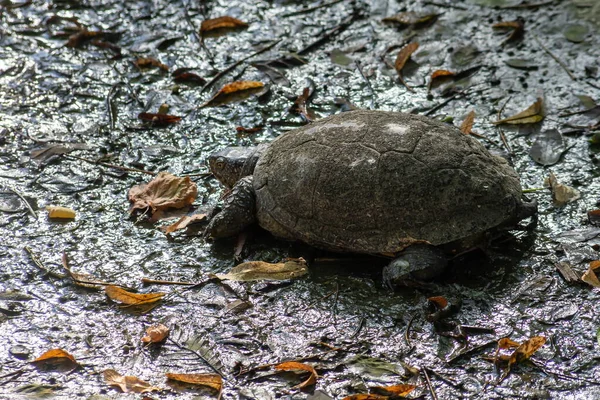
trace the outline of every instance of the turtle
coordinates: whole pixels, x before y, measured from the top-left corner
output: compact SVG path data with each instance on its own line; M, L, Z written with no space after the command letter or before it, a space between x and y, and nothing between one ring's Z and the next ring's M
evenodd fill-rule
M298 240L320 249L338 252L388 255L395 258L384 270L387 284L406 273L418 280L433 278L442 273L447 263L447 245L471 241L496 228L514 226L520 221L537 213L537 203L524 199L518 175L505 158L491 154L479 141L450 124L419 115L390 111L356 110L329 116L283 134L270 143L251 147L228 147L209 155L208 161L212 174L230 191L221 211L215 214L207 226L205 234L214 239L233 236L257 221L260 226L277 237L289 240Z

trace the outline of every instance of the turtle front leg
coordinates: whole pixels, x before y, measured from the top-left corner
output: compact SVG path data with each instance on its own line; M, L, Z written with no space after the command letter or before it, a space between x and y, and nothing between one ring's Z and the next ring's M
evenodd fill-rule
M233 187L230 194L225 200L222 210L211 219L205 231L205 235L214 238L223 238L233 236L238 234L248 226L255 222L256 218L256 198L253 186L253 176L248 176L239 180Z
M414 286L426 281L433 280L442 274L448 265L448 261L446 256L440 248L426 244L414 244L407 248L396 258L389 263L383 270L383 279L386 286L393 290L399 287L408 286Z

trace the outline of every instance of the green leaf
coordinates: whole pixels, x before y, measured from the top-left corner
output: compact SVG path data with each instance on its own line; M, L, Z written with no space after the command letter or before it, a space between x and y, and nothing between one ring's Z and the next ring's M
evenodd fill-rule
M589 31L587 26L578 24L573 24L566 27L564 34L566 39L572 42L577 43L583 42Z

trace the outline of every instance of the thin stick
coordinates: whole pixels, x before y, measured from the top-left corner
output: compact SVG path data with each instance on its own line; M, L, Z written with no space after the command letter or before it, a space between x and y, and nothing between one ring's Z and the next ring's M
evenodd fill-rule
M428 116L432 114L440 109L452 101L457 97L464 94L463 90L454 94L449 98L426 112L424 115Z
M371 84L369 80L364 74L361 67L359 60L355 60L355 64L361 76L364 80L366 83L368 88L371 95L371 109L375 109L375 98L376 96Z
M66 154L62 156L71 159L75 159L93 164L104 166L110 168L116 169L129 172L135 172L142 173L150 175L156 175L157 173L145 170L140 169L121 166L85 158Z
M65 276L52 271L43 265L43 264L35 254L32 249L28 246L23 247L29 255L34 264L41 270L53 277L59 279L63 279L66 277Z
M413 322L416 317L416 315L413 315L410 320L407 326L407 328L405 332L405 339L409 347L412 347L412 344L409 337L410 330Z
M540 47L558 63L565 71L573 81L577 81L577 79L572 73L569 69L564 62L557 57L547 48L543 45L537 36L533 32L532 34L533 38L534 38Z
M229 72L247 60L255 56L267 51L282 41L278 40L253 53L248 56L241 59L220 72L202 87L200 94L201 94L209 88L213 86L216 81Z
M27 207L29 211L36 220L38 219L38 217L37 213L33 210L31 206L25 198L17 191L14 188L10 187L8 188L15 194L24 202Z
M426 381L433 399L436 400L438 400L438 398L433 387L426 368L425 367L422 371L426 379Z
M178 281L174 281L158 280L146 278L142 278L141 281L144 284L149 284L170 285L182 285L186 286L190 285L194 285L195 283L190 282Z
M500 127L498 127L500 137L502 142L509 153L510 155L514 154L508 142L504 133ZM501 119L501 115L504 109L512 97L513 96L509 96L509 97L502 107L500 109L498 112L497 119L499 122Z

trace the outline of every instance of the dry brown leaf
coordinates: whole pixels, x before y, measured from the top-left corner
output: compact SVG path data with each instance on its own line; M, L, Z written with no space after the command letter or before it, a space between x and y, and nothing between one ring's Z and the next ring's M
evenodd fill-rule
M316 384L317 377L318 375L313 367L302 363L290 361L291 362L284 362L277 365L275 367L276 370L285 371L290 371L299 370L309 372L310 376L304 381L297 385L292 388L297 389L302 389L308 386Z
M461 132L466 135L470 135L472 132L472 128L474 121L475 116L475 112L474 111L470 111L468 115L465 118L460 128Z
M600 209L594 209L596 210L591 210L587 212L587 214L588 220L591 225L600 226Z
M225 85L207 101L199 107L206 107L219 105L236 101L241 101L262 90L264 83L257 81L237 81Z
M146 329L146 335L141 338L141 341L145 343L159 343L165 340L169 334L169 328L162 324L158 324L151 326Z
M48 218L65 219L74 219L76 216L76 212L72 209L66 207L54 206L47 206L45 207L48 214Z
M428 87L428 91L442 83L443 82L446 82L455 78L456 74L453 72L446 70L436 70L431 74L430 81Z
M381 387L376 387L372 389L382 391L389 394L394 396L405 397L417 388L418 386L410 384L402 384L398 385L389 386Z
M581 280L587 283L593 287L600 287L600 281L597 276L596 271L596 270L600 269L600 261L596 260L598 261L591 261L588 270L582 275Z
M138 58L134 63L135 66L140 69L144 69L152 67L155 67L160 69L164 71L168 71L169 70L168 66L153 58L147 57L145 58Z
M217 17L219 18L210 19L202 21L200 31L202 33L204 33L215 30L222 29L243 28L248 27L248 24L238 19L229 16Z
M143 121L149 123L153 126L160 127L171 125L179 122L182 118L178 116L161 113L147 113L146 112L138 114L138 118Z
M128 197L130 202L133 203L130 209L130 214L136 210L143 210L150 207L152 214L160 210L164 210L170 208L182 208L191 205L197 197L197 186L188 176L181 178L166 172L160 172L153 180L146 184L136 185L129 190Z
M198 222L200 222L206 219L206 214L196 214L189 216L183 216L176 222L170 225L159 227L165 234L169 234L178 230L184 229L189 225Z
M545 180L544 185L550 188L552 195L553 202L555 206L561 206L574 201L578 200L581 196L579 191L569 186L562 184L558 182L556 177L551 171L549 175Z
M158 292L153 293L141 294L129 292L117 286L111 285L105 287L105 291L106 295L112 300L126 305L139 305L153 303L159 301L164 297L166 293Z
M223 280L242 281L271 280L285 280L298 278L308 273L307 262L302 258L296 259L288 259L283 263L269 263L261 261L254 261L241 263L235 267L227 274L215 274L218 278Z
M514 364L522 361L529 358L540 348L545 344L546 338L542 336L536 336L527 340L520 345L512 354L509 360L509 367Z
M504 119L494 122L492 122L496 125L501 124L528 124L540 122L544 119L543 110L543 99L538 97L537 101L530 106L525 110L519 113Z
M74 34L70 36L66 45L68 47L74 48L78 48L82 46L86 42L90 40L104 35L104 32L96 31L90 31L83 27L81 30Z
M516 342L511 339L507 337L499 339L498 342L498 349L503 349L516 348L520 346L520 343Z
M386 400L390 398L389 396L380 395L374 394L356 394L354 395L348 396L342 399L343 400Z
M410 58L413 53L419 48L419 44L416 42L412 42L403 47L399 52L397 56L395 61L394 66L398 74L400 79L403 84L408 90L413 91L404 81L402 74L402 70L407 62Z
M61 349L52 349L47 351L31 362L34 363L69 364L76 365L78 364L76 360L72 355L65 351Z
M150 383L143 381L136 377L132 376L124 376L120 374L116 371L112 369L108 369L103 372L105 382L111 386L116 386L120 388L124 393L145 393L155 391L159 391L163 389L153 386Z
M503 21L492 25L492 28L497 29L506 30L510 30L511 33L503 43L506 43L518 40L522 38L524 33L524 20L520 18L516 20L512 21Z
M445 297L441 296L436 296L426 299L429 301L435 304L441 309L443 309L447 307L448 305L448 301Z
M202 386L206 386L214 389L220 392L222 388L222 379L220 375L214 374L184 374L166 373L166 377L170 380L190 384Z
M75 285L89 289L100 290L106 285L110 285L110 283L102 281L96 279L92 276L88 274L75 273L71 270L69 266L67 253L63 251L62 262L63 268L65 269L73 281Z

